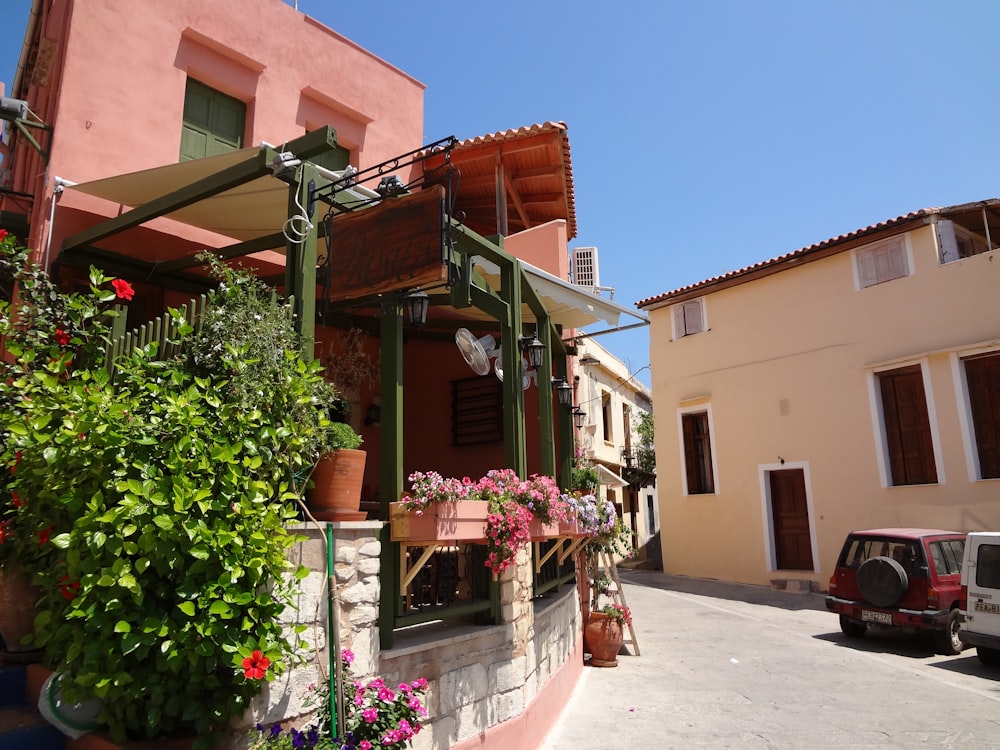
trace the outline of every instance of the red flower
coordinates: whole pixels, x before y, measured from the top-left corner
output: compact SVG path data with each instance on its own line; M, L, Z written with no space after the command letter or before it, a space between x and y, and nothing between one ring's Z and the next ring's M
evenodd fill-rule
M12 490L11 493L12 503L15 508L19 508L24 505L24 501L20 498L17 492Z
M132 299L134 295L134 290L130 283L121 279L113 279L112 283L117 297L128 301Z
M4 229L0 229L0 241L2 241L8 236L8 232Z
M270 664L270 659L262 654L261 650L254 650L251 656L243 659L244 676L251 679L263 679Z
M13 474L16 468L20 462L22 457L22 451L17 451L15 455L15 459L14 463L11 467L10 472Z
M57 342L60 346L67 346L70 341L70 336L66 332L61 329L57 328L55 332L54 337Z
M74 599L81 584L77 581L73 581L67 576L61 576L59 588L60 592L64 599L68 601Z
M39 545L43 545L48 543L53 526L52 525L40 531L35 532L39 539Z
M0 544L2 544L6 541L7 537L11 535L9 527L10 520L0 521Z

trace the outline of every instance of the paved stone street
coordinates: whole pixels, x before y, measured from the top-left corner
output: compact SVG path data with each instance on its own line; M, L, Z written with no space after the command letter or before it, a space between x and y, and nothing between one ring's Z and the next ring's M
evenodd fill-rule
M937 655L928 636L871 631L864 640L849 640L840 633L836 615L826 612L821 594L778 592L767 588L668 576L657 571L621 571L624 593L634 617L640 656L621 655L617 669L587 667L559 722L540 750L616 750L654 748L913 748L922 746L1000 749L1000 670L983 667L971 648L958 656Z

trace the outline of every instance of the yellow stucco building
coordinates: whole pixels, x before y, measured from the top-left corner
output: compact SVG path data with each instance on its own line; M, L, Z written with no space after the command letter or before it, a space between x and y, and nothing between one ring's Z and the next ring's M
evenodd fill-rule
M743 582L825 590L844 536L852 529L880 527L927 527L963 531L1000 530L1000 346L1000 200L917 211L637 303L650 314L651 363L664 572Z

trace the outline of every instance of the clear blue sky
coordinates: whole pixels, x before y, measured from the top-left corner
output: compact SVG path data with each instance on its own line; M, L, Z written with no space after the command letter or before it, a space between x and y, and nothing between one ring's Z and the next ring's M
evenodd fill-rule
M503 3L405 2L335 3L330 0L298 0L298 8L425 83L425 143L453 134L461 139L551 120L567 122L573 161L578 234L570 246L598 246L602 284L615 287L615 300L625 305L915 210L998 197L1000 99L995 82L997 38L1000 34L1000 3L993 0L655 0L622 2L510 0ZM637 371L649 363L649 330L606 335L596 339ZM22 28L30 0L3 0L10 30ZM0 80L11 81L20 45L11 43L0 49ZM648 369L637 377L649 384Z

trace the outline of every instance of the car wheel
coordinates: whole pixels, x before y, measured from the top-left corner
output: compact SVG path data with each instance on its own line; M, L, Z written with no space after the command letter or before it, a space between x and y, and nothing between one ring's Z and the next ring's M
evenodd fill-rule
M879 607L892 607L901 599L908 586L908 575L900 563L888 557L878 556L867 560L860 566L857 572L857 583L860 591L865 600Z
M839 618L841 631L849 637L856 638L862 637L866 634L868 627L866 623L850 618L845 615L840 615Z
M977 655L982 664L989 666L1000 666L1000 649L977 646Z
M946 630L935 632L936 645L938 650L941 654L952 655L960 654L963 648L963 644L959 638L959 631L960 627L959 612L957 609L952 609L948 617L947 626Z

